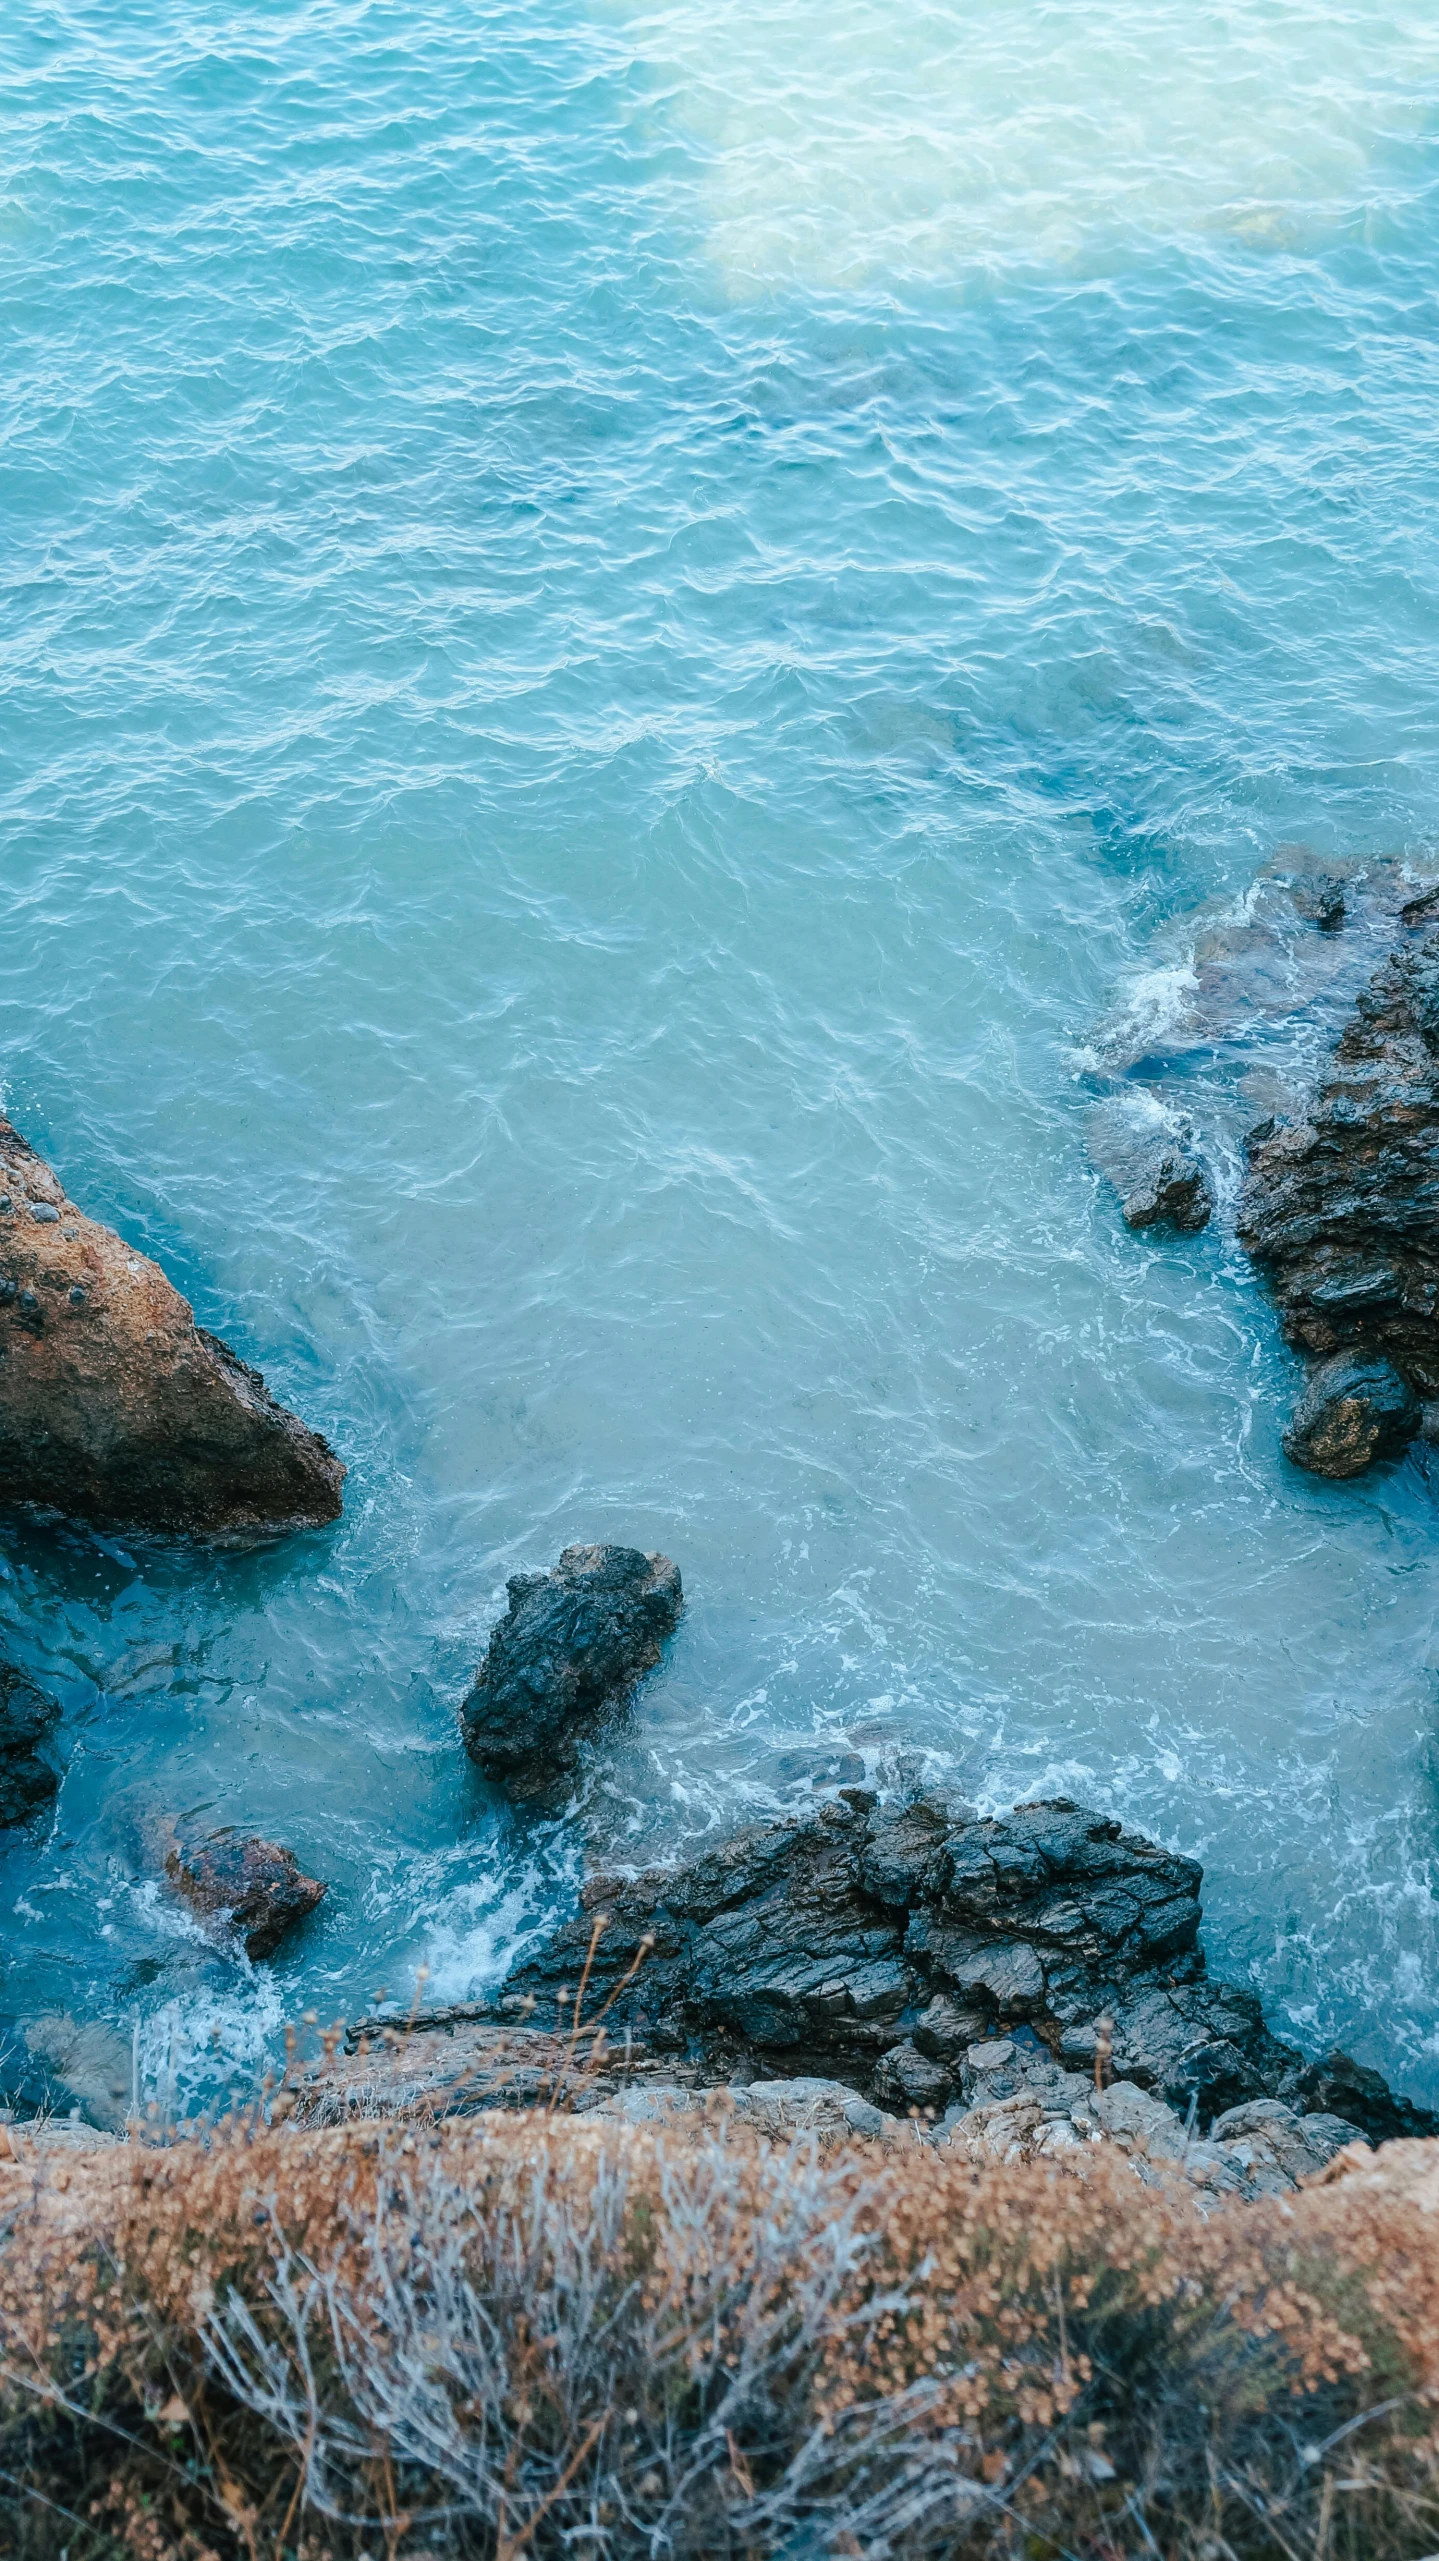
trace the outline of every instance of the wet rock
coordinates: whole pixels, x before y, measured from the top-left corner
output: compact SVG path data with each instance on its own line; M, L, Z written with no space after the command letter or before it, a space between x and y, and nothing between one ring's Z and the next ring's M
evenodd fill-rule
M15 1667L0 1662L0 1827L21 1824L56 1795L61 1773L53 1742L61 1713L56 1703Z
M1297 913L1326 933L1337 932L1343 925L1347 911L1346 882L1336 874L1315 871L1296 881L1291 893Z
M224 1829L190 1846L174 1846L165 1860L165 1874L193 1911L256 1961L272 1955L289 1931L318 1905L327 1890L326 1885L303 1874L290 1850L259 1838Z
M508 1583L509 1609L493 1632L477 1678L460 1711L465 1750L487 1776L521 1800L546 1800L562 1794L572 1774L576 1747L583 1735L624 1701L636 1680L656 1664L683 1606L680 1574L669 1558L616 1544L567 1547L552 1572L514 1576Z
M533 2001L542 2019L577 1987L597 1917L608 1916L591 1971L588 2006L613 2002L608 2031L651 2053L682 2056L701 2078L730 2079L740 2067L841 2078L879 2096L881 2065L899 2047L953 2076L954 2056L925 2055L920 2040L940 2042L951 2015L987 2021L992 2043L1011 2030L1075 2076L1093 2078L1102 2019L1115 2073L1208 2120L1246 2099L1273 2095L1304 2059L1270 2035L1252 1992L1209 1980L1198 1944L1200 1867L1062 1799L982 1821L937 1795L886 1808L858 1789L808 1821L751 1828L687 1865L587 1883L578 1917L510 1979L508 1997Z
M1249 1169L1238 1206L1238 1235L1274 1288L1286 1337L1296 1348L1325 1365L1345 1355L1361 1364L1384 1364L1421 1403L1439 1397L1439 934L1433 930L1433 899L1426 897L1403 910L1406 938L1369 981L1334 1052L1331 1069L1295 1117L1261 1123L1248 1140ZM1323 1384L1314 1411L1304 1399L1292 1425L1293 1455L1330 1473L1351 1473L1400 1446L1417 1425L1417 1413L1385 1376L1378 1375L1352 1399L1362 1411L1325 1420Z
M1189 1129L1149 1095L1134 1094L1095 1108L1090 1118L1090 1146L1094 1160L1118 1193L1125 1223L1136 1231L1163 1224L1185 1234L1203 1230L1213 1214L1215 1198L1211 1177L1193 1148Z
M1282 1437L1286 1456L1311 1472L1340 1480L1355 1476L1377 1462L1401 1455L1420 1427L1422 1411L1419 1398L1389 1362L1340 1354L1315 1366Z
M0 1481L9 1497L104 1525L225 1538L312 1526L339 1516L344 1468L326 1443L270 1397L261 1376L195 1323L190 1307L155 1265L67 1201L57 1178L8 1121L0 1120L0 1191L12 1204L0 1214Z

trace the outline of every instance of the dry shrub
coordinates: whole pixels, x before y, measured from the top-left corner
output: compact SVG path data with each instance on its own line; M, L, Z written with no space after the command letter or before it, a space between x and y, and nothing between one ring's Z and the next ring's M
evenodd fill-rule
M733 2130L649 2131L540 2116L432 2127L256 2131L79 2161L26 2191L0 2262L6 2548L31 2561L327 2561L330 2555L594 2556L594 2561L754 2556L1165 2556L1165 2561L1416 2561L1439 2546L1439 2249L1439 2146L1392 2146L1383 2170L1201 2221L1185 2195L1145 2188L1123 2161L1099 2161L1082 2180L1045 2166L979 2171L918 2146L903 2159L765 2146Z

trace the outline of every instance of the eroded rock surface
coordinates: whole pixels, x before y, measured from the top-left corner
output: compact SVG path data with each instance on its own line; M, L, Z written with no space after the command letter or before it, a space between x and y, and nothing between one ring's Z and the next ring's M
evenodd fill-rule
M16 1668L0 1661L0 1826L14 1826L25 1821L56 1794L61 1772L54 1741L60 1715L58 1705Z
M1291 1456L1326 1473L1348 1475L1402 1447L1418 1427L1420 1403L1439 1397L1439 938L1433 893L1406 906L1401 917L1404 940L1368 983L1333 1054L1332 1070L1315 1088L1301 1116L1259 1124L1248 1140L1249 1169L1238 1206L1237 1233L1273 1285L1287 1340L1318 1363L1353 1363L1349 1374L1329 1365L1316 1374L1290 1428Z
M291 1850L226 1828L201 1841L173 1847L164 1861L167 1877L189 1906L221 1936L242 1947L252 1961L271 1956L288 1933L320 1903L327 1885L303 1874Z
M0 1482L8 1499L41 1505L105 1526L222 1537L314 1526L339 1516L344 1468L326 1442L270 1397L261 1376L193 1321L192 1311L158 1267L69 1201L57 1177L8 1121L0 1120Z
M886 1807L855 1789L807 1822L750 1828L689 1865L587 1883L579 1915L511 1978L506 1997L548 2022L561 1995L574 1996L600 1915L607 1917L591 1966L586 2015L608 2008L609 2036L684 2058L706 2080L756 2071L844 2079L892 2110L941 2106L960 2092L968 2049L1020 2024L1032 2028L1058 2066L1092 2074L1098 2045L1108 2041L1112 2071L1208 2121L1245 2100L1295 2095L1305 2061L1268 2031L1253 1993L1209 1979L1199 1944L1201 1868L1061 1799L983 1821L938 1795Z
M460 1714L466 1749L485 1775L522 1800L548 1800L563 1792L573 1770L576 1747L585 1733L622 1703L637 1679L654 1667L681 1611L682 1589L678 1568L665 1556L614 1544L570 1546L549 1573L516 1575L508 1581L509 1611L492 1632L485 1659Z

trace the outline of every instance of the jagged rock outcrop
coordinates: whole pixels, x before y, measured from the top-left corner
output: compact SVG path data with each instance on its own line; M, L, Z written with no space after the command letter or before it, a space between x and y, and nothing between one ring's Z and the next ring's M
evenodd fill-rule
M1262 1123L1248 1138L1249 1168L1237 1211L1238 1235L1274 1286L1286 1338L1322 1365L1345 1359L1369 1368L1369 1384L1334 1370L1317 1375L1295 1415L1289 1442L1292 1457L1325 1473L1347 1475L1401 1448L1419 1426L1421 1404L1439 1397L1439 936L1439 898L1432 892L1402 910L1403 941L1367 985L1302 1118Z
M654 1666L681 1613L682 1591L679 1571L667 1557L619 1545L571 1545L551 1572L513 1576L508 1583L509 1609L493 1631L478 1676L460 1711L465 1748L484 1774L521 1800L546 1801L562 1794L573 1772L575 1750L583 1735L623 1701L637 1679Z
M1199 1944L1201 1867L1065 1800L1020 1807L1004 1818L981 1820L937 1794L894 1807L853 1789L809 1821L752 1828L685 1866L587 1882L579 1915L510 1979L505 1998L545 2022L578 1987L600 1919L583 2007L590 2018L605 2012L609 2037L685 2058L707 2080L755 2070L841 2078L889 2106L939 2106L960 2087L967 2049L1019 2024L1031 2027L1059 2066L1092 2073L1099 2048L1113 2071L1208 2121L1249 2099L1296 2098L1305 2060L1269 2032L1253 1992L1210 1980ZM1367 2130L1358 2097L1344 2113Z
M1205 2205L1288 2192L1366 2139L1352 2120L1268 2099L1247 2103L1216 2120L1206 2137L1163 2100L1129 2080L1105 2083L1057 2064L1030 2030L972 2045L960 2062L958 2095L940 2116L934 2108L882 2109L843 2081L803 2075L711 2083L698 2076L681 2078L658 2057L591 2037L511 2028L461 2009L398 2027L371 2022L306 2069L275 2103L280 2115L314 2126L527 2109L699 2135L719 2127L785 2147L811 2137L822 2150L860 2142L894 2155L921 2145L952 2151L978 2166L1042 2159L1080 2174L1097 2156L1120 2149L1145 2184L1184 2182Z
M43 1506L105 1526L222 1537L314 1526L339 1516L344 1468L326 1442L270 1397L261 1375L193 1321L192 1310L157 1266L70 1202L56 1176L8 1121L0 1120L0 1483L7 1499Z
M204 1839L171 1848L164 1869L172 1885L197 1915L212 1925L219 1937L243 1948L252 1961L271 1956L291 1929L316 1908L328 1889L324 1883L304 1875L290 1849L225 1828Z
M57 1793L61 1772L53 1742L60 1715L59 1706L18 1669L0 1661L0 1827L21 1824Z

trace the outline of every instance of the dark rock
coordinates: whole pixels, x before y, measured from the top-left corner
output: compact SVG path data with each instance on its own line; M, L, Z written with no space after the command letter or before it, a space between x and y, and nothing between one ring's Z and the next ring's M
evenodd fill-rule
M68 1202L56 1177L10 1124L0 1119L0 1177L31 1210L31 1221L6 1226L1 1236L0 1309L0 1480L9 1499L41 1505L100 1524L220 1537L313 1526L339 1516L344 1468L325 1442L269 1396L262 1377L194 1322L191 1309L156 1266ZM62 1208L73 1223L54 1234ZM47 1226L43 1239L31 1231L37 1218Z
M882 2057L873 2078L879 2104L891 2112L906 2116L912 2112L941 2112L949 2099L955 2084L953 2073L920 2052L914 2042L903 2042Z
M1304 2065L1286 2078L1277 2095L1303 2111L1341 2119L1374 2142L1432 2137L1439 2132L1439 2117L1392 2092L1379 2074L1361 2065L1336 2048L1320 2062Z
M1295 908L1301 917L1317 925L1322 932L1330 933L1338 931L1344 922L1347 910L1345 882L1334 875L1315 872L1296 882L1292 892Z
M56 1703L15 1667L0 1662L0 1827L21 1824L56 1794L61 1772L52 1744L61 1713Z
M1136 1231L1163 1224L1185 1233L1200 1232L1208 1223L1215 1205L1213 1185L1204 1164L1193 1151L1188 1130L1146 1093L1138 1092L1097 1107L1090 1117L1089 1138L1093 1159L1118 1192L1125 1224Z
M1439 944L1431 896L1403 911L1413 937L1392 954L1366 987L1334 1052L1332 1069L1310 1098L1300 1119L1264 1122L1249 1136L1249 1169L1239 1203L1237 1233L1273 1285L1287 1339L1312 1359L1327 1363L1345 1354L1362 1363L1385 1363L1421 1402L1439 1397ZM1342 1466L1318 1460L1325 1473L1348 1473L1391 1451L1411 1435L1417 1417L1387 1381L1376 1381L1356 1402L1375 1411L1372 1427L1361 1412L1328 1423L1303 1400L1292 1425L1293 1455L1310 1466L1332 1447Z
M224 1829L191 1846L175 1845L165 1860L166 1874L179 1893L202 1918L217 1925L224 1936L241 1945L252 1961L271 1956L287 1933L320 1903L327 1886L301 1873L292 1851L269 1842Z
M1356 1476L1374 1463L1401 1455L1420 1427L1422 1408L1413 1390L1388 1361L1339 1354L1314 1368L1282 1438L1287 1457L1312 1472L1339 1480Z
M477 1678L460 1711L465 1748L486 1776L523 1800L545 1800L564 1790L572 1771L575 1749L583 1733L622 1702L638 1678L656 1664L683 1606L680 1574L670 1559L616 1544L567 1547L553 1572L513 1576L508 1583L509 1609L493 1632Z
M585 2004L593 2016L609 2001L608 2034L682 2057L713 2080L743 2069L841 2078L871 2093L897 2047L954 2079L960 2034L1032 2029L1058 2063L1093 2076L1100 2019L1111 2021L1112 2071L1186 2109L1193 2095L1202 2122L1248 2099L1278 2094L1280 2081L1303 2071L1303 2058L1271 2036L1252 1992L1208 1980L1199 1944L1201 1868L1065 1800L1021 1807L1003 1819L976 1819L938 1795L883 1808L859 1790L803 1822L750 1828L686 1866L588 1882L579 1915L506 1986L511 2000L533 2001L540 2020L577 1988L597 1921L604 1917Z

